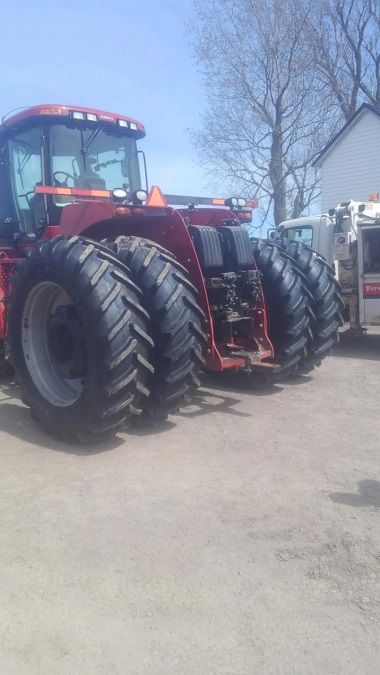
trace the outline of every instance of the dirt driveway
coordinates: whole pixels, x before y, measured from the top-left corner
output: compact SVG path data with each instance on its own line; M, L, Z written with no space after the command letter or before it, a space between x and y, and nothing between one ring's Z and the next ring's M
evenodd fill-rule
M19 400L15 385L1 380L0 433L1 526L0 531L0 675L210 675L260 674L378 675L380 668L380 393L380 335L370 335L353 343L346 340L314 375L259 393L216 387L206 379L193 406L158 431L129 433L93 452L55 442L36 426Z

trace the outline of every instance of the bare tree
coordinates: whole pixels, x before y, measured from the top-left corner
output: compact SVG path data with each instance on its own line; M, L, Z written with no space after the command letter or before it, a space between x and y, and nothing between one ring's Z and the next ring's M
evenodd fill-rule
M380 0L323 0L320 4L316 4L313 16L313 21L309 23L309 38L315 54L316 77L331 91L331 104L338 108L336 114L338 119L341 115L346 121L364 101L380 107Z
M234 184L241 193L258 198L265 207L263 221L273 209L273 220L276 225L290 216L295 218L311 205L319 193L317 176L310 163L328 138L329 123L326 85L313 79L313 54L305 38L313 0L289 0L285 3L277 0L195 0L196 15L189 28L193 38L192 44L204 77L208 99L208 107L203 120L203 130L193 135L203 163L210 173Z
M345 120L349 118L364 101L380 106L380 0L287 0L195 0L195 18L189 25L193 49L204 78L208 103L201 132L194 133L194 140L204 167L209 173L246 195L258 198L263 207L263 223L268 217L277 224L288 217L294 218L307 211L319 196L319 180L311 165L312 161Z

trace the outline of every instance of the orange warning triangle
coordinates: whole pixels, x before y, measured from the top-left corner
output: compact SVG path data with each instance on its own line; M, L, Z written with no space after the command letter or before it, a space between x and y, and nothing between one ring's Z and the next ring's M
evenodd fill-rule
M168 205L159 187L153 185L150 191L146 202L146 206L163 207L167 207Z

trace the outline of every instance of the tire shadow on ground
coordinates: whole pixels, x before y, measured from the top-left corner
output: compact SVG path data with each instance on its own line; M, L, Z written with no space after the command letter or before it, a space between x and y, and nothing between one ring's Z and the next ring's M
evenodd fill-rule
M302 386L307 384L313 381L313 376L300 374L300 375L295 374L295 375L284 380L281 384L285 386Z
M134 435L152 435L170 430L174 425L177 417L194 418L217 412L223 412L238 417L251 417L251 414L235 409L238 404L242 403L242 399L231 395L242 393L254 396L264 396L273 395L282 391L282 387L270 385L252 388L252 379L237 376L230 378L224 374L218 377L210 373L202 373L200 388L196 390L189 404L170 416L167 421L144 427L140 426L132 426L126 433Z
M333 347L332 354L335 357L341 357L357 359L372 360L380 360L380 334L373 334L371 333L355 337L343 331L340 335L340 340L338 344Z
M27 443L52 450L69 454L84 456L91 454L97 454L113 450L124 443L126 439L116 436L109 440L97 443L80 445L75 443L71 444L60 440L51 435L42 428L39 423L32 418L30 411L27 407L16 403L12 403L4 399L0 401L0 431ZM13 399L20 397L16 395Z
M175 416L179 416L185 418L194 418L214 413L220 413L229 414L236 417L243 418L250 418L251 414L234 409L234 406L242 402L241 400L230 397L223 396L221 393L200 388L193 397L190 404L186 407L180 410Z
M55 438L43 429L38 422L32 418L29 408L21 404L21 395L20 388L12 379L0 378L0 430L5 433L29 444L35 445L59 452L64 452L69 454L80 455L96 454L109 451L119 447L126 440L117 436L107 441L104 441L98 444L70 444Z
M330 499L334 502L353 507L373 507L380 508L380 482L372 479L364 479L358 483L358 493L330 493Z
M202 373L201 382L201 390L205 388L220 392L218 391L249 394L253 396L264 396L273 395L282 391L283 382L275 383L261 382L253 377L224 371L223 373L214 372L216 373L206 372Z
M196 392L190 404L161 423L142 426L137 424L121 430L123 437L118 435L107 441L89 444L70 444L55 438L43 429L37 421L33 419L28 408L13 401L20 401L20 389L14 381L3 378L0 382L0 429L6 433L26 442L57 451L80 455L96 454L114 449L124 443L128 443L126 436L151 436L166 433L176 426L176 418L180 417L189 418L194 418L214 413L220 413L229 414L239 418L248 418L252 415L234 408L243 400L232 394L247 393L253 396L263 396L274 395L282 391L282 386L265 384L258 387L257 383L249 378L224 376L215 378L212 374L202 374L202 385Z
M156 424L147 424L141 427L138 423L122 430L123 438L117 435L113 439L95 444L70 444L50 436L31 415L29 408L20 404L21 397L19 387L14 382L3 379L0 382L0 430L26 442L62 452L80 455L94 454L111 450L126 442L128 443L126 436L151 436L166 433L176 426L176 419L181 416L188 417L197 417L216 412L222 412L239 417L250 417L250 414L233 409L242 399L229 395L225 395L219 391L215 391L215 385L207 389L203 386L197 390L190 404L164 421ZM273 386L270 393L275 393ZM255 396L259 392L252 392Z
M249 377L240 376L235 374L235 376L222 373L211 374L205 373L202 379L202 385L215 391L222 391L248 394L259 397L275 395L283 391L284 386L302 386L314 380L313 375L294 374L290 377L286 378L275 383L260 382Z

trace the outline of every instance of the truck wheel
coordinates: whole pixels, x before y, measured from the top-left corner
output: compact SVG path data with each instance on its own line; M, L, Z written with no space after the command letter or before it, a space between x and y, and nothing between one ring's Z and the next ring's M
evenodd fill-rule
M311 323L312 339L308 344L306 356L299 363L297 372L305 374L321 363L322 359L328 355L332 346L339 341L338 329L343 323L341 312L344 307L340 294L340 286L334 275L334 271L322 257L310 248L300 243L283 238L275 242L294 260L305 277L308 289L312 297L311 306L313 313L313 319Z
M272 382L283 379L295 371L299 362L305 358L307 344L310 339L310 325L312 316L309 305L309 295L302 277L298 270L294 269L286 255L279 248L269 241L252 239L252 246L253 255L258 269L262 274L262 284L268 316L268 335L274 347L274 357L271 361L282 366L280 373L267 376Z
M68 441L93 442L112 436L130 418L136 394L146 396L150 393L144 384L152 367L148 360L153 343L148 334L149 318L140 303L141 293L129 279L125 268L107 251L95 243L81 238L59 236L52 240L39 242L36 247L20 265L14 278L9 308L9 334L12 359L22 391L23 400L31 409L33 415L49 432Z
M133 280L142 289L144 305L150 315L152 335L155 347L152 361L155 371L149 378L150 398L142 401L142 415L133 422L160 421L189 401L199 384L198 374L204 362L201 351L205 340L202 330L203 313L196 302L196 290L188 280L186 270L177 262L171 253L149 240L137 237L120 237L113 241L103 242L123 264L127 266Z

